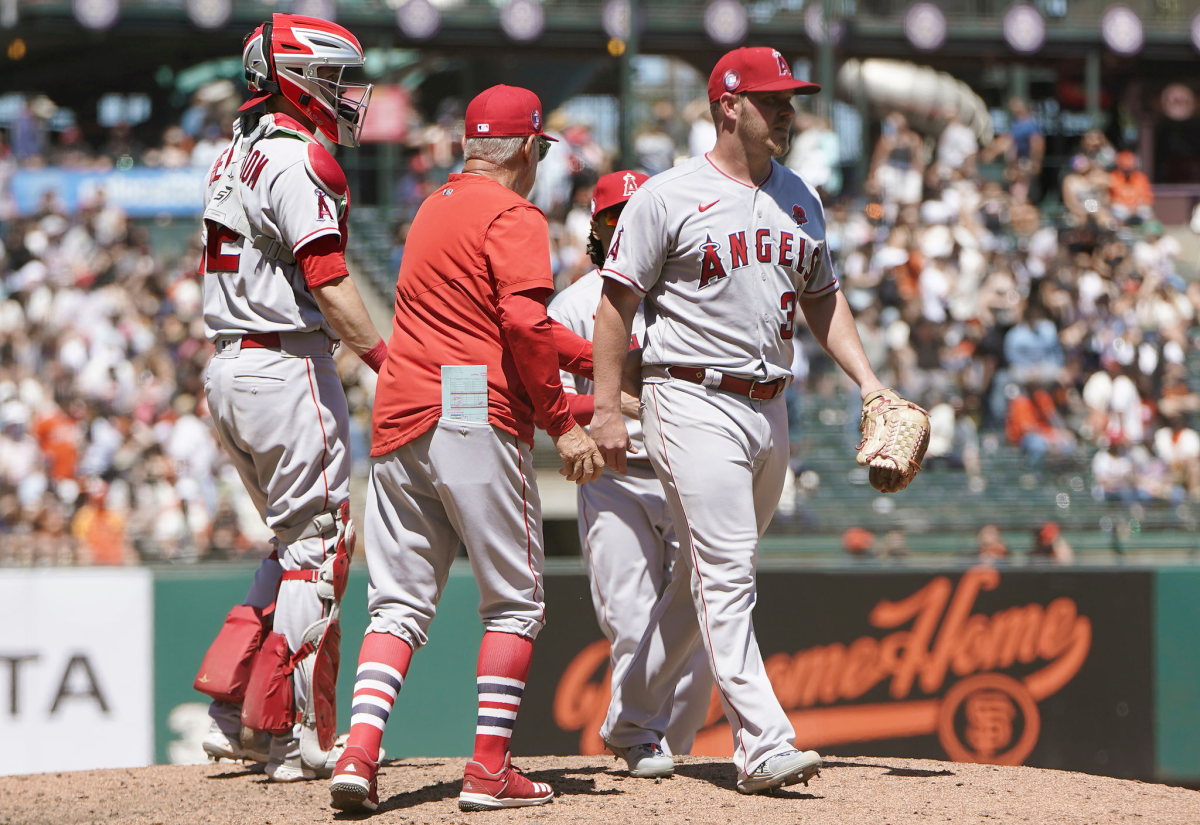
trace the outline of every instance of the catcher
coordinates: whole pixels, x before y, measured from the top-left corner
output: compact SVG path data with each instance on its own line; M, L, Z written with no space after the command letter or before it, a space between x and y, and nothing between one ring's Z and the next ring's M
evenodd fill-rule
M661 749L676 686L697 645L704 646L733 735L739 792L752 793L809 780L821 766L819 754L795 748L796 735L768 680L753 628L758 540L771 521L783 487L789 450L784 392L789 381L796 311L801 310L815 338L860 388L865 405L861 461L871 464L871 479L881 491L901 490L918 468L929 433L924 415L882 386L870 368L829 256L823 209L814 189L775 159L787 152L793 116L792 95L816 93L820 87L794 79L782 54L770 48L742 48L723 56L709 78L709 100L718 135L714 150L646 181L631 197L621 215L601 275L605 279L594 327L595 394L592 433L608 465L625 473L629 438L620 409L621 372L635 314L643 299L654 322L647 326L640 411L646 452L664 488L689 575L677 575L663 593L640 644L623 673L613 674L612 700L600 734L614 754L655 765L640 775L659 776L672 772L671 759Z

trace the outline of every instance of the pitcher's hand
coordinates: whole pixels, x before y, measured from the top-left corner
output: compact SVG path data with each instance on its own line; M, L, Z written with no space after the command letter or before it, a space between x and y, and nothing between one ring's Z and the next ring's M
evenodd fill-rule
M626 474L626 455L630 448L630 441L622 414L610 415L598 412L593 417L590 429L600 453L607 465L622 474Z
M564 465L559 473L580 485L599 479L605 465L605 462L595 442L580 425L576 424L570 430L552 439Z
M622 390L621 397L621 409L623 416L636 420L640 419L640 399Z

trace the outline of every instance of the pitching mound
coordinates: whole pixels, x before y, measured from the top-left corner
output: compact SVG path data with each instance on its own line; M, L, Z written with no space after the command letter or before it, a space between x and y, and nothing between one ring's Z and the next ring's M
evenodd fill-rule
M1119 823L1200 823L1200 793L1191 790L1059 771L884 758L826 757L826 768L808 787L797 785L770 796L743 797L734 790L735 773L728 760L694 757L680 758L676 777L659 782L629 778L610 757L544 757L517 761L533 779L553 784L558 794L553 804L542 807L468 814L458 811L457 802L464 759L406 759L386 762L380 776L380 807L371 820L399 825L441 825L445 823L603 823L611 825L633 822L712 824L836 823L840 825L950 822L959 823ZM328 807L327 781L277 785L235 763L206 766L157 766L148 768L0 777L0 825L63 825L81 823L276 825L365 819L335 812Z

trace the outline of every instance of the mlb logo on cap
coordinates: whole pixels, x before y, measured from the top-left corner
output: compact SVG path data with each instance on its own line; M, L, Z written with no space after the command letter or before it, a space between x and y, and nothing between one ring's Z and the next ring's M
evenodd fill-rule
M715 102L724 93L791 91L795 94L814 94L820 91L820 85L794 79L786 61L778 50L767 47L744 47L729 52L720 59L711 73L708 85L709 102Z
M532 135L540 135L553 142L557 139L545 135L542 129L541 106L538 96L526 88L497 85L482 92L471 101L466 110L466 132L468 136L485 134L489 137L524 137Z

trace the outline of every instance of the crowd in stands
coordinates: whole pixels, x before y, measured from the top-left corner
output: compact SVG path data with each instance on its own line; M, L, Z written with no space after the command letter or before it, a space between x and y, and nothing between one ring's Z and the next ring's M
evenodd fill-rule
M1132 151L1117 151L1101 131L1087 132L1062 170L1057 189L1045 185L1046 142L1026 105L1014 99L1007 128L987 146L950 111L942 112L933 131L916 132L899 111L885 115L865 181L846 187L837 136L824 118L801 111L786 164L819 188L826 206L828 240L845 296L854 310L866 352L880 377L931 412L932 434L926 467L961 469L976 494L987 489L981 454L1000 440L1021 451L1031 470L1090 461L1092 493L1098 500L1200 502L1200 436L1189 424L1200 403L1188 383L1188 359L1200 337L1200 282L1191 281L1180 243L1155 220L1152 190ZM151 245L147 228L131 223L100 194L72 215L48 199L36 216L0 216L0 565L223 559L261 551L269 537L212 435L201 383L211 348L204 339L195 249L175 260L164 259ZM238 101L229 89L205 87L159 146L146 150L118 125L99 149L87 149L68 131L38 138L37 113L0 143L0 185L16 168L42 163L102 167L135 157L140 165L205 166L222 149ZM592 268L586 253L592 184L614 163L589 126L559 111L547 117L548 132L560 139L540 168L532 200L549 216L555 279L561 289ZM427 122L413 114L393 195L408 215L461 164L462 104L449 98ZM634 143L641 168L657 171L708 149L716 137L704 106L675 107L662 101ZM847 406L847 440L856 438L857 399L809 335L797 335L796 380L788 401L795 413L810 399ZM358 423L353 448L363 456L372 384L351 356L342 363ZM398 270L410 222L399 221L391 264ZM1045 547L1063 545L1055 533Z
M203 393L204 369L213 349L204 336L197 242L181 256L167 258L152 245L149 227L131 221L99 192L72 214L48 195L35 215L17 215L7 199L0 214L0 567L231 559L265 553L270 535L216 441ZM355 437L360 454L365 455L362 417L370 402L368 393L356 387L360 363L352 356L344 360L349 396L359 416ZM18 155L16 143L0 140L0 183L27 162ZM158 150L160 158L173 163L171 139ZM87 153L94 164L106 155Z

